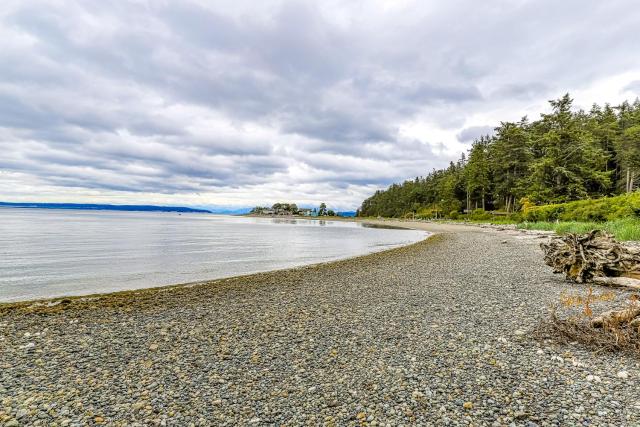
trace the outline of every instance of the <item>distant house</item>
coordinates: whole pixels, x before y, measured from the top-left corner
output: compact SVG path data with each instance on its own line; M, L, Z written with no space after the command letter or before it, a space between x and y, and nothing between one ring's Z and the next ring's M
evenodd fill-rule
M298 210L298 215L303 216L313 216L313 210L309 208L302 208Z
M283 208L279 208L274 211L275 215L280 215L282 216L287 215L291 215L291 212L288 210Z
M261 213L263 215L274 215L275 213L276 212L272 209L270 209L266 208L268 209L263 209Z

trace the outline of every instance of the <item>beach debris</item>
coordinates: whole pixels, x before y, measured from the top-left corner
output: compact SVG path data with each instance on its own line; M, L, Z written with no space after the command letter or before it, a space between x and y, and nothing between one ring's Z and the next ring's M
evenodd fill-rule
M541 323L538 332L542 331L544 335L560 338L562 342L579 342L590 346L600 351L631 351L637 354L640 350L640 294L631 294L626 300L621 308L610 309L597 315L593 314L590 306L593 301L608 301L608 298L601 299L595 294L593 299L587 297L583 298L573 298L572 303L582 300L583 308L580 313L569 316L558 316L558 306L552 308L550 319ZM568 305L563 301L564 306Z
M553 268L555 273L564 273L567 278L578 283L595 283L607 286L623 287L634 289L640 289L640 248L619 243L609 234L600 230L594 230L586 234L570 234L554 238L547 242L540 245L544 253L545 263Z

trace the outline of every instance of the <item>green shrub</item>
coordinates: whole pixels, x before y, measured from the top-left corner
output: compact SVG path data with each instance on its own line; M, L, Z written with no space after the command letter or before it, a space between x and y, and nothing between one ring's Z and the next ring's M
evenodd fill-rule
M457 220L461 214L456 210L449 212L449 218L455 220Z
M640 192L614 197L589 200L583 200L572 202L539 206L534 206L528 205L522 212L522 219L526 221L536 222L543 221L568 221L601 222L633 217L640 217Z
M492 219L494 217L489 213L488 213L483 209L476 209L469 215L469 219L473 221L484 221Z
M518 213L512 213L514 214L510 214L508 217L509 220L514 223L518 223L523 221L523 217L522 214Z
M577 221L565 222L525 222L517 225L518 228L523 229L538 230L553 231L559 234L572 233L586 233L595 229L601 229L613 234L617 240L624 241L630 241L628 240L640 241L640 218L630 217L604 222L581 222Z

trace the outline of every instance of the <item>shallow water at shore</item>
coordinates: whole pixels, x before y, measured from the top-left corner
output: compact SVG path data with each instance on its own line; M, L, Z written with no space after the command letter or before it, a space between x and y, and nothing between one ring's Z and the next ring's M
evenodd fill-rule
M14 301L66 295L79 295L150 287L206 280L335 260L404 245L421 240L428 234L424 231L374 228L357 222L266 218L253 218L195 214L14 209L0 209L0 301Z

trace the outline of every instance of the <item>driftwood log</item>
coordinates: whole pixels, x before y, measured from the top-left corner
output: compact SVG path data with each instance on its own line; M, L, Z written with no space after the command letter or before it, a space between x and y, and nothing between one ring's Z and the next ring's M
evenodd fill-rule
M640 319L636 316L640 315L640 304L633 302L624 308L619 310L613 310L607 311L592 319L591 324L594 327L607 327L614 328L627 326L636 327L640 324Z
M595 230L585 234L569 234L564 236L553 238L548 242L540 244L544 254L545 263L553 268L555 273L562 273L569 279L579 283L594 283L605 286L622 287L635 290L640 290L640 247L622 244L618 242L610 235L603 231ZM640 333L640 298L633 294L626 305L620 309L606 311L591 319L590 325L594 328L601 328L610 333L616 339L616 345L630 337L638 337Z
M567 278L579 283L589 283L593 282L610 286L619 286L640 289L640 248L621 244L605 231L595 230L585 234L570 234L552 239L547 243L540 244L544 254L545 263L553 268L555 273L564 273Z

